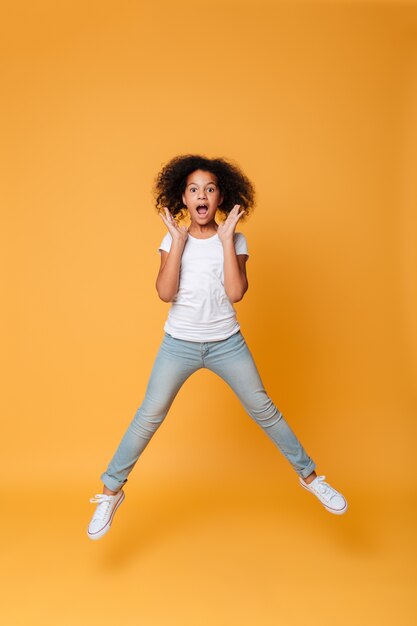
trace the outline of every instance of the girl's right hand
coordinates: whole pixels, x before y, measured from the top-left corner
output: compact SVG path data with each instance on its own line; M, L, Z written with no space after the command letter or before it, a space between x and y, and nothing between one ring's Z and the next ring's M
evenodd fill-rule
M172 215L169 211L167 207L164 207L165 217L162 211L158 212L161 218L167 227L173 239L185 244L187 240L188 236L188 229L184 226L179 227Z

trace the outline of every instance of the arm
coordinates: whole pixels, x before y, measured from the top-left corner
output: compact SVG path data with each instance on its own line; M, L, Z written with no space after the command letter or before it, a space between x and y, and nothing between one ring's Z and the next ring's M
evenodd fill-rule
M178 243L173 240L170 251L161 250L161 263L156 282L156 287L159 297L166 302L171 302L177 293L179 286L179 273L182 254L185 245Z
M247 255L243 254L236 255L233 240L229 240L223 244L224 256L224 285L227 296L232 303L240 301L242 299L248 288L248 282L246 272L246 267Z
M239 212L240 205L235 205L224 222L218 226L217 233L223 245L224 257L224 285L227 296L232 303L241 300L248 288L248 282L246 272L246 267L247 255L243 254L236 255L234 244L234 235L236 224L245 211Z
M188 235L186 227L179 227L170 213L165 207L165 217L161 211L160 215L168 229L172 237L172 243L169 253L161 249L161 263L156 282L156 288L159 296L163 301L168 302L172 301L178 291L179 285L179 274L182 254L187 241Z

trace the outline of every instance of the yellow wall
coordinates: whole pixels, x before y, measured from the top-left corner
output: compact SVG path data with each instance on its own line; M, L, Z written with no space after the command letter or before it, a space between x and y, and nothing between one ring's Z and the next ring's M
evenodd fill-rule
M3 474L12 499L22 492L31 504L28 510L17 504L7 526L12 543L28 542L17 553L9 579L32 596L31 621L15 601L5 608L9 624L108 624L119 609L112 591L124 592L123 624L253 624L254 614L264 624L392 624L401 606L401 626L413 623L408 590L414 575L407 566L413 544L408 514L415 511L414 441L416 436L417 306L417 7L415 3L183 2L43 2L10 2L1 25L1 140L2 271L6 289L1 309L2 357ZM135 508L135 493L160 494L144 504L153 536L144 567L134 523L130 521L119 545L116 528L98 545L86 545L85 528L93 509L83 505L100 487L99 477L143 397L168 310L154 288L159 263L158 246L166 231L152 204L151 185L161 165L177 154L194 152L234 159L257 186L258 204L252 217L240 226L249 243L249 291L235 309L268 391L324 474L349 497L350 510L342 519L327 515L299 489L291 469L221 380L208 371L199 371L183 387L166 419L129 480L131 499L123 508L125 524ZM266 514L259 523L266 545L254 547L255 528L240 536L235 524L222 549L228 577L218 586L216 520L199 536L200 516L190 521L194 509L206 517L204 489L219 495L218 512L233 504L230 493L240 493ZM320 586L295 614L300 586L322 582L335 594L334 614L321 613ZM47 610L38 589L52 586L57 597L76 596L66 617ZM288 556L286 580L274 568L283 548L275 534L280 522ZM179 558L187 550L213 556L212 566L189 560L186 577ZM173 604L135 604L135 585L145 585L147 601L165 594ZM102 601L102 588L109 592L110 612L99 617L88 602ZM260 504L259 494L280 502L290 519ZM191 601L174 590L204 577ZM156 530L161 516L173 522L161 548ZM299 543L314 518L315 530L307 545L317 540L317 554ZM65 586L55 557L63 547L66 543ZM368 597L357 582L357 571L369 573ZM40 545L52 561L41 568L36 553ZM175 545L176 531L187 525L188 539ZM271 594L263 596L261 579L267 571ZM66 492L72 505L71 523L65 522ZM275 596L280 585L290 603L283 606ZM236 560L242 549L254 551L243 564ZM337 619L337 601L351 611ZM26 516L32 535L15 523ZM88 576L78 587L80 562ZM127 563L129 532L135 547ZM246 525L250 509L235 518ZM152 508L166 498L173 506ZM59 523L54 502L59 492ZM384 588L393 595L379 601Z

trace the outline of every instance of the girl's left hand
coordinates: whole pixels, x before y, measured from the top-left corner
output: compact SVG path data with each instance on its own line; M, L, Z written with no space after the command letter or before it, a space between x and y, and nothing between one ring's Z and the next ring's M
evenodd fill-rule
M233 239L233 237L236 225L241 216L245 213L245 209L239 212L240 205L236 204L233 208L228 215L226 220L218 225L217 234L221 241L225 241L229 239Z

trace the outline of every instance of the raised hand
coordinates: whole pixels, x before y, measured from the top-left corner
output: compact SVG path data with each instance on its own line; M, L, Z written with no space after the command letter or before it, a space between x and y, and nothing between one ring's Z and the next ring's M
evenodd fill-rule
M167 207L164 207L165 215L160 210L159 214L161 218L165 224L173 239L184 243L187 241L188 235L188 229L184 226L179 227L172 215L169 211Z
M236 204L233 208L228 215L226 220L218 225L217 234L221 241L225 241L229 239L233 239L234 234L236 225L241 216L245 213L245 209L239 212L240 205Z

